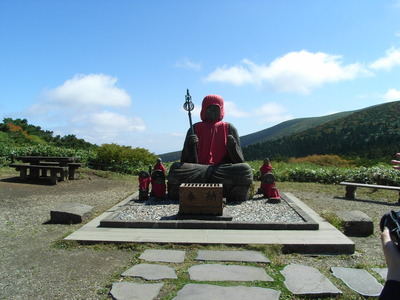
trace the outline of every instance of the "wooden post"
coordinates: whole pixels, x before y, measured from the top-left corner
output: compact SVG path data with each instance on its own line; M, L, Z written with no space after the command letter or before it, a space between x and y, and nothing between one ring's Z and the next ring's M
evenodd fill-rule
M346 191L345 198L350 200L354 200L356 196L356 191L357 187L355 186L346 186Z

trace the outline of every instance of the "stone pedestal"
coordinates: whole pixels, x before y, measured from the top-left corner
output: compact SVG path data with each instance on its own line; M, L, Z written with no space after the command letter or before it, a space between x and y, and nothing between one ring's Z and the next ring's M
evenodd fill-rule
M365 237L369 236L369 235L373 234L373 222L371 218L367 215L360 211L356 210L354 211L340 211L336 213L339 218L344 224L344 233L346 236Z

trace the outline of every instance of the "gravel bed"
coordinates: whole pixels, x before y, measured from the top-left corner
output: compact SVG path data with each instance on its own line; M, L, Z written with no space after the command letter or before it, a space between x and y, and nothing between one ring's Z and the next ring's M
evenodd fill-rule
M255 196L253 199L238 203L227 203L224 209L224 214L232 216L232 221L243 222L256 222L279 223L295 223L304 222L303 218L284 200L279 203L268 203L266 199ZM143 201L134 200L127 203L113 219L119 221L149 221L172 220L176 220L179 209L179 202L170 200L157 200L154 198L149 198L149 200Z

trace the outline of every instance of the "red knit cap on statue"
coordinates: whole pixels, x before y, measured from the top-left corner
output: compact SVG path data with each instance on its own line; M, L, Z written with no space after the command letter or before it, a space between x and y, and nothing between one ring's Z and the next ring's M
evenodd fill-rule
M202 105L202 109L200 115L202 121L205 121L206 119L206 111L208 106L213 105L218 105L220 108L220 117L218 121L220 121L223 119L224 115L224 101L222 97L218 95L207 95L203 100Z

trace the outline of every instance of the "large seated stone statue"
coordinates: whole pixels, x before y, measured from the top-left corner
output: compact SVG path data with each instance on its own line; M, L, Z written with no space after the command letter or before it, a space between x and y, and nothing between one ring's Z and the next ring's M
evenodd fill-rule
M224 114L224 102L222 97L217 95L208 95L203 99L201 112L200 116L202 121L193 125L194 135L191 129L188 130L181 156L181 161L173 164L170 169L168 176L168 193L170 198L174 200L179 199L179 187L181 183L222 183L224 196L229 201L242 201L250 198L250 188L253 182L253 173L251 168L244 160L239 137L237 130L232 124L222 121Z

